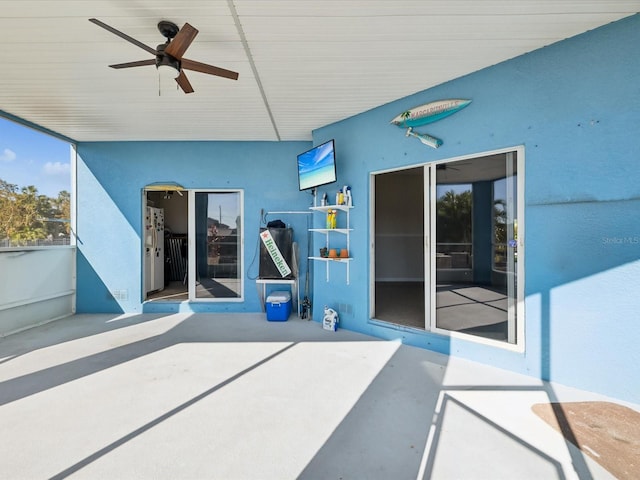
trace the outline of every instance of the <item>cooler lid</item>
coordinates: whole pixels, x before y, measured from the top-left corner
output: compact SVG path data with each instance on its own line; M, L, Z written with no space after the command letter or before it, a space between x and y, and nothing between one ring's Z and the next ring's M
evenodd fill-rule
M269 294L266 300L267 302L272 303L284 303L288 302L291 298L291 293L288 291L274 291Z

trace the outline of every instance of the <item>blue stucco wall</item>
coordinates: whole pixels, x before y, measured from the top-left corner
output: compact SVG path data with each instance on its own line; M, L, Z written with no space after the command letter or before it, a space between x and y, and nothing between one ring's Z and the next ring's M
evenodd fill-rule
M352 310L341 315L341 327L440 351L640 403L640 381L638 376L640 328L640 180L638 161L640 154L640 61L636 52L640 41L640 19L637 15L313 131L314 145L334 137L338 156L338 184L352 185L355 206L351 218L351 283L346 286L344 264L331 264L331 281L326 283L324 266L314 265L314 319L320 321L322 304L347 304ZM467 341L382 326L369 320L369 184L370 172L491 151L523 145L525 153L525 237L526 351L520 353ZM309 148L309 143L120 142L78 144L78 311L141 311L141 189L148 183L173 180L188 188L241 188L245 190L245 232L258 231L260 210L307 209L310 195L298 192L294 168L295 155ZM441 149L430 149L389 123L390 119L410 107L445 98L470 98L474 102L464 110L425 129L445 141ZM254 284L246 283L244 303L225 303L189 308L211 311L260 311ZM254 239L247 234L244 265L251 263ZM115 300L108 292L125 288L129 300ZM294 220L297 231L305 229L304 221Z
M640 58L636 52L640 41L640 19L637 15L466 76L314 131L315 144L333 137L339 150L339 182L353 186L356 207L350 217L355 231L352 236L351 285L324 282L323 272L315 272L315 302L354 304L353 315L341 315L341 326L386 338L401 338L407 343L430 348L636 402L640 401L640 376L636 373L640 358L640 230ZM518 146L525 146L526 352L522 354L458 340L385 327L368 321L369 237L369 174L376 171ZM445 98L471 98L474 103L457 114L421 129L445 141L437 151L405 136L403 130L388 124L391 118L412 107Z
M77 273L78 277L77 312L144 312L142 301L142 251L140 236L142 225L142 190L145 185L157 182L175 182L186 188L211 189L244 189L245 256L242 263L246 267L245 301L241 303L225 302L213 304L166 304L155 306L163 311L233 311L252 312L261 311L254 279L258 272L258 260L252 264L257 246L261 211L288 211L311 204L311 195L297 190L296 155L312 146L310 142L110 142L106 143L82 143L78 145L78 207L77 211L78 259ZM294 239L300 243L301 255L306 255L306 216L269 216L267 220L280 218L294 229ZM300 266L304 274L305 262Z

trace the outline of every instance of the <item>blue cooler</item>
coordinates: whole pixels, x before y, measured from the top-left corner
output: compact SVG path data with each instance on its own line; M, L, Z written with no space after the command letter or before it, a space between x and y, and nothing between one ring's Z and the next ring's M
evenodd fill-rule
M266 298L266 315L268 321L287 321L291 313L292 307L291 293L288 291L274 291Z

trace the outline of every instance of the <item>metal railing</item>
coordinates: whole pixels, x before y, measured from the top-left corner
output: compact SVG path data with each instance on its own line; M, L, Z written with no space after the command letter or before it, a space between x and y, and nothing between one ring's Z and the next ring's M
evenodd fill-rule
M30 247L40 247L63 246L70 246L70 237L61 237L54 239L45 239L23 240L13 241L7 238L4 239L0 239L0 248Z
M440 242L436 244L436 269L472 269L472 244L470 243Z

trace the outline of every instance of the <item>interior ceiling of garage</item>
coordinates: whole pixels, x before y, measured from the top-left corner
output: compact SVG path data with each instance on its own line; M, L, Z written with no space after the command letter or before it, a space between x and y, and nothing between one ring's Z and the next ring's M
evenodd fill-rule
M617 20L640 11L640 0L199 0L0 0L0 14L3 26L1 110L77 141L148 140L309 140L314 129ZM161 87L155 66L115 70L107 65L153 58L148 52L87 21L94 17L154 48L164 41L156 26L160 20L169 20L181 26L187 21L200 31L184 57L239 72L238 81L187 71L195 93L187 95L177 90L173 81Z

